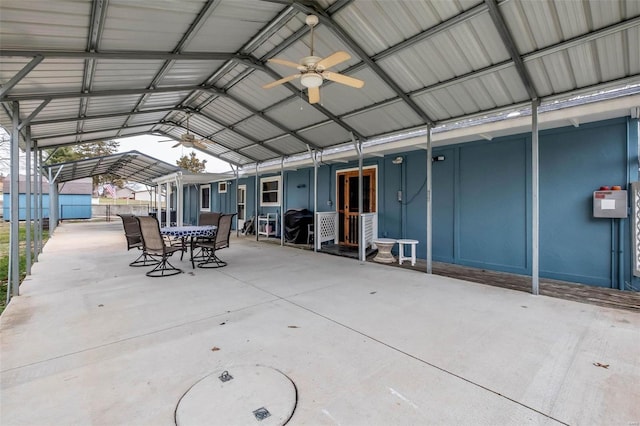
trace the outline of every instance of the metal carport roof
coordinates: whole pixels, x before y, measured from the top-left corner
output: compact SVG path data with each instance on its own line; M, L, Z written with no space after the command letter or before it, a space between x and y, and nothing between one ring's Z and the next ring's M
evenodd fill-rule
M124 180L154 186L154 179L182 170L182 169L144 154L137 151L128 152L63 163L47 165L43 167L45 173L59 183L106 174L110 174Z
M363 0L242 0L195 0L175 2L144 0L97 0L80 2L68 0L3 0L0 6L0 123L11 132L12 111L18 111L21 130L29 127L40 148L153 133L178 139L185 131L187 114L191 114L190 131L206 141L201 149L232 164L244 166L305 153L309 149L325 150L351 141L351 134L361 141L422 127L458 122L468 117L484 117L529 105L535 100L548 104L580 94L600 92L612 88L631 88L634 94L640 93L640 1L490 0L415 1ZM338 50L348 51L352 58L334 70L366 81L360 90L325 81L321 88L321 104L309 105L298 80L266 91L261 85L289 74L289 69L265 61L273 56L296 62L308 54L309 36L303 20L309 12L320 16L315 42L316 55L325 57Z

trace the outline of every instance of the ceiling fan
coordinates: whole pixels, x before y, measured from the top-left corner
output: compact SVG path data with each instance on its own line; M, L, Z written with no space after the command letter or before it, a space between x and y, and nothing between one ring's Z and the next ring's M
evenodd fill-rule
M329 71L327 69L350 59L351 57L346 51L338 51L324 58L319 57L314 55L314 28L319 22L318 17L314 15L308 15L305 22L310 28L311 34L310 51L310 55L302 58L298 64L287 60L274 58L267 60L270 62L298 69L299 73L291 75L267 84L262 87L268 89L295 79L299 77L302 85L308 88L309 104L319 103L320 98L319 88L325 79L356 88L362 88L364 85L364 81L338 73Z
M177 147L181 145L186 148L194 148L194 147L202 149L206 149L206 146L202 143L203 141L195 138L195 136L189 132L189 120L190 116L188 113L187 117L186 128L186 133L182 134L180 138L176 144L171 147L173 148ZM158 141L160 142L175 142L175 140L171 139L169 140Z

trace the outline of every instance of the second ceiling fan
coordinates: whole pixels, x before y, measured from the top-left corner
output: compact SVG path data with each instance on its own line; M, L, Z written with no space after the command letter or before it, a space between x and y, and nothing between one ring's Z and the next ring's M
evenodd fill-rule
M299 64L287 60L274 58L267 60L270 62L298 69L299 73L288 76L263 86L264 89L268 89L295 79L299 78L302 85L308 88L309 104L319 103L320 99L319 88L325 79L356 88L362 88L364 85L364 81L338 73L329 71L327 69L352 58L346 51L338 51L324 58L319 57L314 55L314 28L318 23L318 17L314 15L308 15L306 18L306 24L311 28L310 55L301 59Z

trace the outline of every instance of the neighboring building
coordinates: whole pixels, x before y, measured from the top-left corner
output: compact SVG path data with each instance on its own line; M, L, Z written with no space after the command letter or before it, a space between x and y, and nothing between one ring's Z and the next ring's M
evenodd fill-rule
M89 178L64 183L59 185L59 219L87 219L91 217L92 180ZM19 179L19 220L26 220L26 177L20 174ZM10 175L4 178L3 184L7 191L3 193L3 217L5 221L9 221L11 212ZM43 178L42 188L43 194L42 204L43 208L43 218L49 218L49 184L47 180ZM35 218L36 208L35 202L36 198L33 194L35 186L35 181L31 182L31 217Z

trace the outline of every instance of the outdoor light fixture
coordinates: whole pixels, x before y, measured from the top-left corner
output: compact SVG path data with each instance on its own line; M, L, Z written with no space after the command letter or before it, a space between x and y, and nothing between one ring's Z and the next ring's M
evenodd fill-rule
M314 72L312 73L307 73L302 75L300 79L301 84L306 87L309 88L313 88L318 87L322 84L323 80L322 76L321 75Z
M434 162L443 161L445 160L445 156L441 155L437 156L432 157L432 161Z
M399 156L398 156L392 160L392 163L396 165L402 164L403 162L403 157Z

